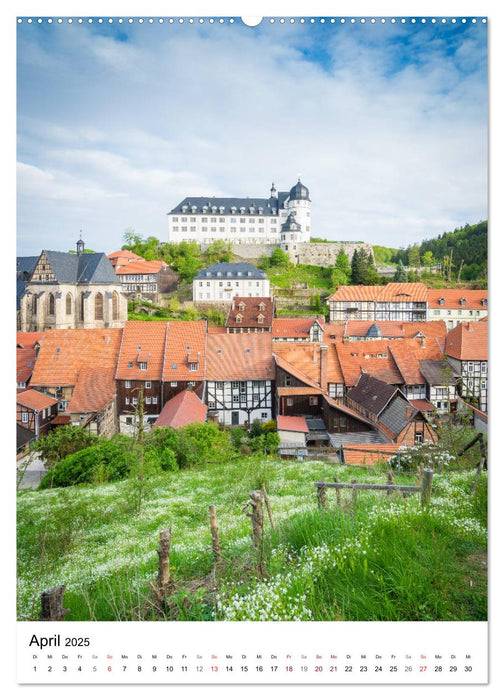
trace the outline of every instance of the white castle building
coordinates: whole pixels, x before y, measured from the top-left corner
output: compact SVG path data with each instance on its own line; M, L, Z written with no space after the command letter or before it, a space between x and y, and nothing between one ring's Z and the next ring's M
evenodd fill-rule
M187 197L169 213L169 242L193 241L201 245L208 244L215 240L231 241L236 244L274 244L295 255L297 244L309 243L311 232L311 203L308 189L299 181L287 192L280 192L272 185L269 198L253 198Z

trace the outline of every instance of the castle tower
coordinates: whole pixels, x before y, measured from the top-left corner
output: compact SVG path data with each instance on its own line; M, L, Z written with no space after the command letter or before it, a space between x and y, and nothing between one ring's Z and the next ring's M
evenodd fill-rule
M297 233L296 242L300 243L309 242L311 234L311 201L309 197L309 189L301 183L299 177L297 184L291 188L286 204L286 208L288 213L286 224L291 215L293 215L295 222L299 225L300 229Z

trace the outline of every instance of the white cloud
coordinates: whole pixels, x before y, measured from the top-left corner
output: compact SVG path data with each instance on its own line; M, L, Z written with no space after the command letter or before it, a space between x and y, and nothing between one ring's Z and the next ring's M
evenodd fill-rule
M298 25L248 31L219 27L142 27L127 42L79 27L53 34L53 43L40 48L28 31L21 42L30 60L20 54L20 157L23 162L19 178L20 208L20 236L29 253L37 253L45 236L53 235L54 222L64 217L66 228L78 230L84 214L89 221L89 247L117 248L125 226L167 240L166 212L187 195L234 195L267 196L272 179L282 189L289 189L300 172L312 195L313 235L342 240L358 239L390 246L406 245L463 223L486 218L486 145L484 59L480 35L457 42L450 34L450 51L440 34L422 38L422 33L399 37L390 26L359 33L360 27L330 28L330 41L324 42ZM37 52L43 54L42 71L35 62ZM56 204L65 201L64 213Z

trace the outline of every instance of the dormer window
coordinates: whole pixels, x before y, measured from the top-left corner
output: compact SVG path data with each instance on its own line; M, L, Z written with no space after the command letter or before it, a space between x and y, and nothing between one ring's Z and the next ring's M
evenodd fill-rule
M487 300L485 297L482 301L483 306L486 307L487 305Z
M260 324L262 324L264 322L264 318L265 318L261 313L257 318L257 322Z
M219 209L219 213L222 214L224 213L225 209L223 206L220 206Z
M138 364L140 370L147 370L147 362L141 361Z
M203 214L204 213L206 214L208 210L208 208L206 205L202 207Z
M243 316L241 314L237 314L235 318L235 320L237 323L241 323L243 319Z
M240 207L240 213L243 214L245 213L245 207Z
M440 306L444 306L445 303L445 299L444 298L440 298L439 300L439 304Z
M212 213L216 213L217 212L217 208L216 206L212 206L211 209L212 209Z
M252 272L250 271L248 271L247 274L247 276L250 276L248 277L252 276Z
M188 208L187 205L184 205L182 208L183 213L186 213Z
M238 308L240 311L244 311L245 309L245 304L244 302L240 302L238 305Z
M198 369L198 363L189 363L189 371L197 371Z
M460 301L461 306L466 306L467 302L465 298L461 298Z
M265 304L262 302L260 302L259 305L259 309L260 311L264 311L265 309Z
M196 213L197 209L198 208L194 205L191 206L191 211L192 213Z
M232 214L236 214L237 209L236 206L232 206L231 208L231 212Z

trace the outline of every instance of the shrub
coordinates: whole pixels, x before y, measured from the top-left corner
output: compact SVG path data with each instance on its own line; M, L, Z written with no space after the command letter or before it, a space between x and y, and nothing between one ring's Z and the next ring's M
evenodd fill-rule
M104 441L98 444L88 447L66 457L60 461L45 475L40 484L40 488L44 488L68 486L84 483L100 483L124 478L137 463L138 459L136 452L127 449L110 441Z
M275 420L272 420L262 423L261 430L265 433L277 432L277 425Z
M68 425L53 429L35 443L32 449L40 453L40 457L45 463L48 468L53 466L66 457L97 443L99 439L79 426Z

